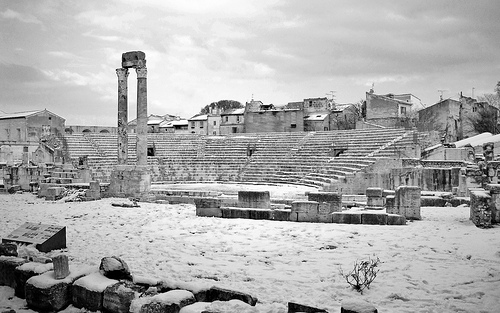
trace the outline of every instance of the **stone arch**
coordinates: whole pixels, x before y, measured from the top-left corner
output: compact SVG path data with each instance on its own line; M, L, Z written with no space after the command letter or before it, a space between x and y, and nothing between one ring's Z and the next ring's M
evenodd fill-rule
M89 129L85 129L81 132L85 134L91 133L93 132Z
M105 129L104 129L100 131L100 133L105 134L109 134L110 133L109 130Z

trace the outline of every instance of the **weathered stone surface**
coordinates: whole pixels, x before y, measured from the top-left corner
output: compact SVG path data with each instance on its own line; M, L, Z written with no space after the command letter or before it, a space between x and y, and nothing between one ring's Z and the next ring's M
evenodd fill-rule
M4 286L8 286L14 288L16 287L15 272L15 268L23 264L29 262L22 258L11 256L0 256L0 285Z
M387 225L406 225L406 219L404 216L397 214L388 214L387 217Z
M8 192L9 194L13 194L21 190L21 186L19 185L13 185L8 188Z
M194 198L194 202L196 207L196 216L217 217L222 217L221 204L222 203L221 199L213 198Z
M491 197L487 191L483 190L469 190L471 202L470 207L470 219L477 227L486 228L492 227L492 220L491 201Z
M122 54L122 67L125 68L143 67L147 65L146 64L145 53L141 51L129 51L131 52L126 52Z
M225 289L217 287L212 287L207 293L207 300L205 301L212 302L217 300L222 301L228 301L234 299L240 300L251 305L251 306L255 306L258 300L258 299L248 294L242 292Z
M0 256L12 256L16 257L18 256L17 249L17 245L13 243L0 243Z
M53 269L53 264L51 263L44 264L36 262L29 262L19 266L15 268L14 274L15 278L15 293L16 297L25 299L25 288L27 280L34 276L39 275Z
M291 209L276 209L272 211L272 219L278 221L289 221L290 219Z
M383 194L383 189L381 188L373 187L369 187L371 188L367 188L365 193L367 197L381 198Z
M342 195L338 193L334 192L312 192L308 193L308 200L311 201L315 201L321 204L322 203L327 203L330 205L328 206L329 210L328 213L339 212L341 211L342 205Z
M26 283L25 294L26 300L29 308L38 311L58 311L63 309L69 305L71 301L71 286L74 281L90 272L90 268L70 268L70 275L62 280L55 280L54 271L49 271L42 274L29 278Z
M395 196L393 195L387 195L386 198L385 203L386 213L391 214L399 214L399 207L396 206L395 201Z
M101 263L99 269L103 275L107 277L107 278L119 280L120 279L132 280L132 276L131 276L129 268L125 261L120 258L116 256L106 257L102 258Z
M105 289L113 285L118 283L118 280L110 279L97 272L83 277L75 281L72 286L71 291L72 304L78 308L85 308L92 311L102 311L103 307L103 298Z
M270 209L270 195L269 191L238 191L238 206L246 208L253 208Z
M328 313L326 310L313 307L295 303L291 302L289 302L288 305L288 313L297 313L301 312L306 313Z
M130 309L131 302L135 299L139 297L139 295L146 291L147 287L138 285L128 281L122 281L118 283L110 286L106 288L103 294L103 308L107 311L113 313L128 313Z
M195 302L195 297L191 292L184 290L173 290L167 292L148 297L144 297L133 300L130 307L130 312L151 313L178 313L180 309Z
M375 225L386 225L387 223L387 214L385 213L371 213L365 212L361 214L361 220L362 224Z
M371 304L365 301L361 300L348 299L350 300L346 300L342 301L341 308L341 313L378 313L378 310Z
M245 209L228 207L224 207L222 208L221 209L223 218L241 218L248 219L249 217L249 211Z
M345 212L336 212L332 213L332 222L334 223L347 224L361 224L362 220L362 218L361 213L355 212L357 213Z
M49 187L47 190L46 200L52 201L61 199L65 190L67 190L63 187Z
M67 256L63 254L55 256L52 258L55 277L57 279L62 279L68 276L69 274L69 261Z
M395 206L399 207L398 213L403 215L408 219L419 220L421 219L420 209L421 207L421 188L416 186L399 186L396 190ZM392 213L397 213L395 212L389 212Z

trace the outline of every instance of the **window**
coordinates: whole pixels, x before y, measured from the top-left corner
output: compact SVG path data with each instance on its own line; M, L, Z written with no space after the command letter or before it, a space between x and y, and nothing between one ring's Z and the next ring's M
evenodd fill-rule
M404 115L406 114L406 107L402 107L400 108L400 112L403 116Z
M225 122L228 122L228 116L225 116Z
M298 126L295 124L291 124L291 128L295 128Z
M204 128L204 123L205 122L201 121L198 123L200 124L199 128L202 129L200 128Z
M473 108L473 112L477 112L477 107L474 106Z
M216 126L217 122L215 121L213 121L213 125Z
M19 128L17 128L17 137L20 142L21 139L21 129Z
M240 116L237 116L236 119L237 123L241 122L240 121Z
M237 127L232 127L232 133L237 133Z
M155 148L154 146L152 147L148 147L147 150L147 156L155 156Z
M195 128L195 123L193 120L191 123L191 127L192 129Z

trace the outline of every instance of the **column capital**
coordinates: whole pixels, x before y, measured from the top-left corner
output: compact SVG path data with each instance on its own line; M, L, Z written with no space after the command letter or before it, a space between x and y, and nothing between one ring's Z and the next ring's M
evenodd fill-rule
M138 79L141 78L147 78L147 68L145 67L140 67L136 68L137 77Z
M127 79L127 78L129 74L129 72L127 68L118 68L117 70L116 68L116 73L118 77L120 80Z

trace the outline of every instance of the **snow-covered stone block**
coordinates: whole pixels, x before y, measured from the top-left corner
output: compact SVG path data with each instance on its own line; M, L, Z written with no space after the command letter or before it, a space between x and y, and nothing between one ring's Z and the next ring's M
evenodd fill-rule
M195 302L195 303L188 305L180 309L179 313L198 313L207 312L207 311L210 307L212 303L210 302Z
M214 286L208 290L207 297L206 301L211 302L219 300L220 301L227 301L235 299L247 303L252 306L255 306L258 300L257 298L243 292L226 289L221 288Z
M289 302L288 305L288 313L296 313L300 312L309 313L328 313L326 310L313 307L295 303L291 302Z
M378 313L378 310L371 304L365 301L361 300L353 299L348 299L350 300L346 300L342 301L341 306L341 313Z
M180 281L169 279L161 281L161 286L160 288L161 292L165 292L173 290L185 290L189 291L194 295L197 302L208 301L208 292L213 286L212 284L204 282L190 282Z
M111 257L105 257L101 259L101 263L99 269L102 274L107 277L111 279L122 279L133 280L128 266L126 262L120 258L116 256Z
M470 204L470 218L473 223L478 227L488 228L492 226L491 196L485 189L481 189L479 190L469 190L471 203Z
M14 272L15 274L15 268L29 261L25 259L12 256L0 256L0 285L7 286L15 288L16 284L15 277Z
M99 272L96 272L78 279L72 284L71 292L72 304L78 308L85 308L92 311L103 310L103 298L105 289L119 282L116 280L107 278Z
M71 285L75 280L96 270L94 267L84 267L70 266L70 274L65 278L59 280L55 278L54 271L49 271L37 276L34 276L28 279L26 283L25 294L26 300L29 308L38 311L58 311L63 309L69 305L71 301Z
M42 274L48 271L53 269L53 263L48 263L28 262L16 267L14 273L16 285L15 288L15 296L24 299L25 297L25 288L27 280L32 277Z
M195 302L196 301L194 295L190 292L186 290L174 290L158 294L153 296L137 298L132 301L130 308L130 313L178 313L182 308Z
M248 208L255 208L270 209L270 191L238 191L238 206Z
M133 300L137 298L146 291L147 287L138 285L128 281L122 281L118 283L110 286L106 288L103 294L103 307L105 311L113 313L128 313L130 309L130 306Z
M237 299L226 301L215 301L209 304L207 308L201 311L194 310L196 307L191 310L185 310L181 309L180 313L237 313L235 312L242 313L255 313L262 312L257 309L249 304ZM184 308L188 309L187 307Z
M406 219L404 216L397 214L388 214L387 217L387 225L406 225Z

